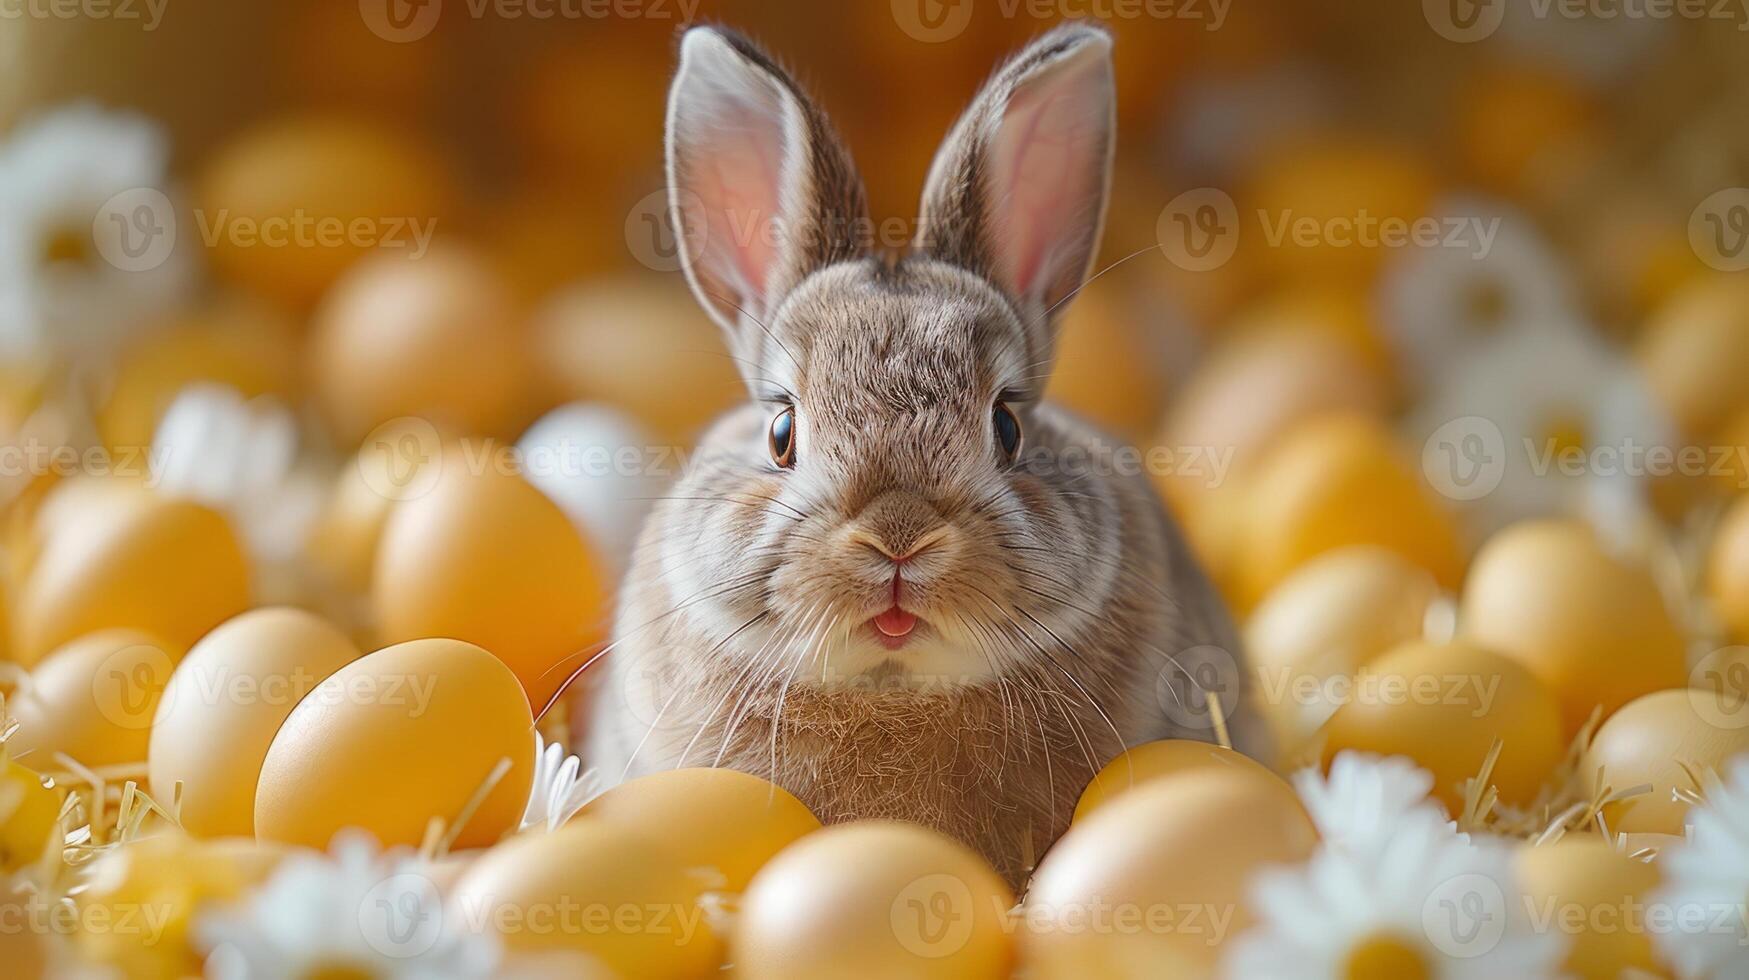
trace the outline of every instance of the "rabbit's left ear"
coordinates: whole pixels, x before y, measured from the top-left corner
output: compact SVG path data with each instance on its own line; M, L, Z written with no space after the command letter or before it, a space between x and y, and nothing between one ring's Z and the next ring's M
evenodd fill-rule
M936 156L925 188L918 245L930 255L986 276L1021 302L1023 316L1038 321L1082 284L1096 253L1108 196L1115 129L1115 99L1110 36L1103 28L1079 23L1060 27L1038 38L993 76L955 126ZM1048 333L1040 349L1049 351Z

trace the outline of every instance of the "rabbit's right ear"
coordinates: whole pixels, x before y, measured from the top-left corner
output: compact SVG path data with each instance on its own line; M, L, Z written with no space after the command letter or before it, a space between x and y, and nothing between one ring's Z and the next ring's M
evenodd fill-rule
M680 44L680 65L669 96L666 141L670 212L685 274L702 304L727 332L733 354L756 362L763 325L784 295L811 272L859 254L869 228L863 188L846 151L823 116L787 74L747 40L728 32L704 27L687 30Z

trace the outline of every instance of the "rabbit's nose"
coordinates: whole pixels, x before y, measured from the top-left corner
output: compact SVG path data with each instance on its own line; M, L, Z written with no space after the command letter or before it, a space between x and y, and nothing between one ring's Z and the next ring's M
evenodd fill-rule
M896 563L903 563L943 543L949 535L950 529L937 511L917 495L899 491L889 491L869 503L857 517L848 535L850 541L867 548Z

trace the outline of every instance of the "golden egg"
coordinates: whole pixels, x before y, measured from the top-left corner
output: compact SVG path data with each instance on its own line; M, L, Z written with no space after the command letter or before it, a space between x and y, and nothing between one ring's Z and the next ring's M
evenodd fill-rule
M451 211L452 186L446 165L431 148L386 127L337 116L307 115L272 120L246 131L216 153L198 180L196 196L212 261L221 274L246 288L296 308L308 307L351 264L376 248L400 257L422 248L437 223Z
M0 758L0 873L9 874L37 861L43 856L51 840L58 840L58 819L64 794L61 790L45 785L40 774L15 761Z
M1242 565L1246 606L1255 606L1286 576L1312 558L1344 546L1370 544L1391 550L1429 571L1440 585L1453 589L1461 579L1465 560L1454 517L1421 480L1418 470L1381 420L1355 415L1330 415L1304 421L1286 433L1259 463L1253 475Z
M794 795L758 777L730 769L686 768L653 773L621 784L588 803L579 818L607 819L639 832L669 848L690 868L707 868L724 878L723 890L740 893L763 865L791 843L820 828L820 822Z
M1048 851L1028 890L1021 937L1023 962L1035 980L1126 980L1164 976L1207 976L1216 974L1224 940L1243 933L1253 921L1248 899L1251 878L1262 867L1307 861L1317 841L1316 832L1291 788L1281 779L1266 780L1244 771L1196 767L1139 787L1078 823Z
M1081 794L1072 819L1077 823L1132 790L1168 776L1196 769L1236 770L1279 782L1281 778L1267 767L1243 754L1216 744L1190 739L1167 739L1142 744L1126 750L1100 770Z
M1328 719L1336 705L1317 693L1333 678L1347 679L1384 651L1422 636L1429 608L1440 592L1431 574L1397 553L1375 546L1362 545L1337 549L1310 560L1277 584L1245 624L1245 648L1257 681L1251 698L1272 721L1284 746L1300 744Z
M1673 790L1699 790L1689 773L1704 781L1709 773L1724 776L1731 760L1749 751L1749 713L1741 709L1740 693L1722 695L1699 687L1657 691L1638 697L1608 717L1597 731L1582 766L1589 793L1606 783L1617 791L1648 784L1652 791L1605 807L1603 815L1610 833L1657 833L1683 836L1689 804L1673 797Z
M380 635L387 642L434 636L453 637L483 646L512 668L537 710L557 690L582 652L601 635L606 614L605 588L599 567L570 521L553 502L516 473L493 463L483 463L465 447L447 451L427 493L396 505L383 532L376 559L373 598ZM500 450L491 459L508 460Z
M358 445L376 427L404 416L422 419L448 434L509 436L531 417L527 333L508 287L486 261L473 251L453 245L435 247L420 257L382 252L358 263L335 286L316 313L311 348L312 376L329 420L344 445Z
M1538 676L1561 701L1566 731L1573 733L1599 704L1606 715L1640 694L1685 683L1685 643L1649 571L1608 554L1588 527L1574 521L1530 521L1511 526L1495 534L1477 554L1462 597L1460 619L1465 639L1518 660Z
M1223 597L1236 607L1242 594L1240 575L1249 493L1242 475L1232 475L1221 481L1220 485L1206 488L1199 483L1182 482L1172 485L1170 477L1156 479L1156 484L1172 515L1177 521L1193 554Z
M182 785L180 820L183 829L198 836L252 836L255 787L268 748L281 725L306 693L361 653L343 632L322 618L302 610L278 607L251 610L220 625L196 643L180 661L158 704L149 742L149 784L155 800L171 800L176 782Z
M1552 175L1550 169L1567 152L1592 138L1594 109L1583 90L1571 78L1550 70L1519 65L1479 73L1461 87L1456 133L1463 162L1487 186L1517 195L1532 190Z
M614 976L669 980L701 979L718 975L721 944L700 903L705 888L674 856L653 841L612 821L578 820L550 833L533 832L516 837L480 856L457 881L449 897L449 908L470 928L496 938L509 953L570 952L584 954L612 970Z
M488 846L518 824L531 789L534 763L533 720L520 684L500 661L475 645L451 639L423 639L393 645L363 656L330 675L293 709L268 748L255 793L254 824L257 837L325 849L335 832L350 826L362 827L384 845L419 846L433 816L453 823L502 759L511 765L453 841L458 848Z
M1073 303L1065 308L1046 396L1109 430L1134 438L1145 437L1157 424L1164 406L1165 382L1162 359L1150 351L1136 327L1137 318L1124 304L1122 295L1113 287L1102 289L1096 285L1077 294Z
M340 587L359 596L369 591L383 529L395 503L424 494L435 478L426 468L442 459L441 442L434 428L414 418L381 427L338 473L328 501L312 528L307 550L310 558Z
M747 395L733 361L725 356L718 329L687 293L666 277L596 282L555 295L536 316L535 331L539 359L556 401L600 401L629 411L672 445L689 446L709 420Z
M181 499L155 498L149 504L90 508L75 516L63 532L48 536L14 602L18 639L15 655L22 663L32 664L48 651L86 633L114 627L144 630L184 649L212 627L248 607L250 570L238 537L224 517L207 507Z
M21 727L7 744L14 756L39 768L58 768L52 757L61 752L89 768L146 761L151 721L183 648L142 631L117 629L94 632L53 651L31 671L28 689L7 704Z
M1613 980L1638 970L1649 976L1658 974L1661 967L1653 952L1647 898L1661 881L1656 865L1635 859L1599 837L1570 835L1552 844L1519 848L1515 862L1518 882L1535 921L1546 922L1570 944L1562 964L1564 974L1589 980Z
M1007 886L982 858L961 844L921 826L889 821L863 821L835 826L802 839L767 864L745 894L731 940L731 958L737 974L750 980L825 980L879 976L926 978L1006 978L1013 966L1013 945L1008 916L1015 899Z
M1749 282L1735 276L1717 276L1697 280L1681 289L1654 313L1642 333L1636 357L1648 384L1685 433L1697 440L1713 437L1749 405L1749 394L1741 380L1749 371Z
M1324 765L1338 752L1350 749L1384 756L1405 755L1434 775L1434 793L1454 815L1462 810L1461 781L1478 774L1495 738L1504 744L1490 778L1506 804L1520 806L1529 804L1564 756L1567 743L1556 698L1528 669L1511 659L1465 643L1436 644L1414 640L1375 659L1345 688L1344 700L1325 729Z
M1715 612L1730 631L1733 639L1740 643L1749 643L1749 495L1743 495L1734 502L1722 520L1715 534L1707 565L1706 588Z

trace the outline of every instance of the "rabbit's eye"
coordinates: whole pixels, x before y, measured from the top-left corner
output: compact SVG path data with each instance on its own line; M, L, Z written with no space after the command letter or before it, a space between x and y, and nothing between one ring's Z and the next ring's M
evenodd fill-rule
M785 407L772 421L768 436L769 450L774 463L783 468L792 468L795 461L795 447L794 432L795 420L793 407Z
M1007 462L1014 462L1021 447L1022 437L1020 422L1013 412L1005 403L999 401L994 405L993 418L994 430L996 434L998 447Z

